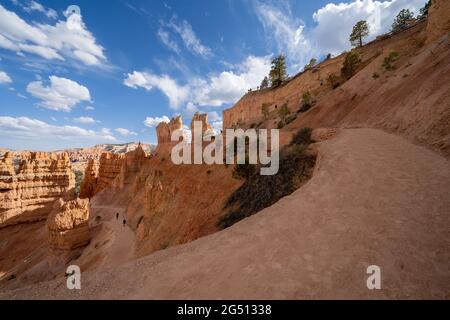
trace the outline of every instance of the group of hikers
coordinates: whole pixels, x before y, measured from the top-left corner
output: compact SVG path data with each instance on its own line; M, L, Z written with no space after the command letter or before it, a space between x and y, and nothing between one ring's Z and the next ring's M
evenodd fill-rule
M116 220L120 219L119 218L119 214L117 211L116 216ZM126 224L126 219L123 219L123 226L127 225Z

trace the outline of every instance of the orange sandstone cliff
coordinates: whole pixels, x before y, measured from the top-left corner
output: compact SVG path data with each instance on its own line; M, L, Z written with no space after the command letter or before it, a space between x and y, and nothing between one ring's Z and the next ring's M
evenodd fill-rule
M89 216L89 200L85 199L78 199L65 202L61 199L55 202L53 209L47 220L47 225L49 232L49 239L50 247L55 249L70 250L87 245L90 239L88 222Z
M45 219L51 210L54 201L61 197L68 199L74 196L75 179L71 167L70 160L67 153L58 154L39 152L31 152L29 156L25 155L16 171L12 163L12 157L8 152L0 162L0 227L15 223L35 221Z

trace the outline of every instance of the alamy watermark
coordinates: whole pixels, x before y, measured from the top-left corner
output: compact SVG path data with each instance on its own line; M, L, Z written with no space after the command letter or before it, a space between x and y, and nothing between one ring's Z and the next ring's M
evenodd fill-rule
M81 290L81 271L79 266L75 265L71 265L67 268L66 273L66 278L67 276L66 283L67 289L72 290L76 289L77 290Z
M171 159L173 163L177 165L184 164L234 164L236 159L237 164L261 164L260 175L275 175L279 169L279 129L270 129L270 137L268 135L268 129L225 129L225 142L222 133L216 136L210 135L203 135L202 121L194 121L192 136L192 143L187 142L183 130L177 130L172 133L171 138L171 142L180 142L171 149ZM270 139L270 150L268 147ZM210 144L204 146L205 142Z
M381 270L379 266L375 265L371 265L367 267L366 273L371 275L367 278L366 285L369 290L371 290L377 289L377 290L381 289Z

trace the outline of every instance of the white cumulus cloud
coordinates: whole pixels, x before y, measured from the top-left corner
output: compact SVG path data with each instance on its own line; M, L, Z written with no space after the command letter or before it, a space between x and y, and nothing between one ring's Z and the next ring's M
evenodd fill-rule
M257 87L270 70L270 57L261 57L249 56L243 63L239 65L233 70L224 71L218 74L203 78L200 77L192 79L189 83L182 85L167 75L157 75L152 73L135 71L129 73L124 81L124 85L134 88L140 87L150 91L154 87L163 92L169 100L170 106L174 109L179 108L182 104L186 103L188 107L188 112L193 111L196 106L213 106L217 107L227 103L231 103L237 101L248 89Z
M81 117L74 118L73 121L83 124L91 124L100 123L100 121L93 119L95 118L85 116L81 116Z
M68 58L74 59L82 62L86 65L101 65L105 63L106 59L103 47L96 43L96 39L87 28L79 14L72 14L67 17L67 20L58 20L54 25L38 23L29 24L14 12L8 10L0 4L0 48L11 50L22 56L26 53L30 53L49 60L60 60L64 61ZM39 8L37 2L33 8Z
M158 88L161 91L168 97L170 106L175 109L179 107L181 103L187 99L189 94L187 86L181 86L173 79L166 75L156 75L151 73L134 71L133 73L129 73L124 81L124 84L129 87L136 88L141 87L147 90L150 90L154 87Z
M164 122L169 123L170 121L169 117L165 116L161 116L163 117L147 117L144 122L145 126L150 127L156 127L160 122Z
M6 72L2 71L0 71L0 84L8 84L12 82L11 78L9 76Z
M339 4L330 3L316 11L313 16L316 26L310 36L315 40L315 45L323 53L329 52L335 54L337 54L350 47L349 36L355 23L360 20L367 20L370 30L370 35L367 40L375 39L376 35L388 32L397 14L404 8L410 9L417 14L424 5L427 0L394 0L388 1L360 0L358 1L337 3Z
M18 117L0 116L0 133L9 136L19 139L48 139L52 140L57 139L71 140L96 141L113 142L117 140L108 129L103 129L99 131L88 130L75 126L66 126L51 125L43 121L26 117Z
M349 36L355 23L360 20L367 20L371 33L367 40L375 39L376 35L388 32L395 17L401 9L407 8L417 13L427 0L393 0L387 1L365 0L356 0L337 3L329 3L316 11L313 15L314 26L309 27L295 15L288 2L284 1L277 2L255 1L255 13L263 27L270 44L274 43L278 53L286 54L292 72L299 72L309 60L329 53L338 54L350 47Z
M117 128L114 130L120 134L125 137L131 136L135 136L138 134L135 132L131 131L127 129L121 128Z
M52 110L69 112L77 104L82 101L91 101L90 91L85 87L72 80L55 76L49 76L50 84L46 87L42 81L35 81L28 84L27 91L28 92L35 97L41 100L39 106Z

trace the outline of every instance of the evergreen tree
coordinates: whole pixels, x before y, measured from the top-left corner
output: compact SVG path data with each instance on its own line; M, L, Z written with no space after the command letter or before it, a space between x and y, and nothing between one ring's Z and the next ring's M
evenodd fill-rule
M269 80L267 76L262 80L260 87L262 89L268 88L269 86Z
M352 32L349 39L352 45L356 47L361 47L363 44L363 38L367 36L368 36L369 32L368 26L366 20L362 20L357 22L353 28Z
M412 12L408 9L402 9L396 17L393 24L392 25L392 31L398 31L406 28L407 26L408 21L412 20L414 17L413 12Z
M272 86L279 86L284 81L287 79L287 75L285 57L284 55L279 55L279 56L273 59L270 74L269 74Z
M310 69L316 65L317 64L317 60L314 58L312 58L308 64L304 67L304 70L306 70Z
M427 17L428 16L428 12L431 5L431 0L429 0L424 6L424 7L420 9L420 12L417 18L419 19L423 19Z

